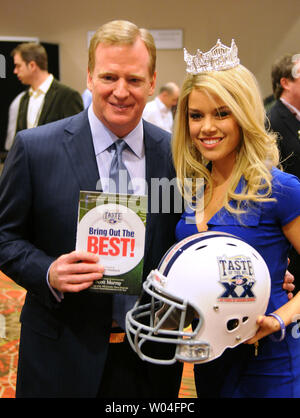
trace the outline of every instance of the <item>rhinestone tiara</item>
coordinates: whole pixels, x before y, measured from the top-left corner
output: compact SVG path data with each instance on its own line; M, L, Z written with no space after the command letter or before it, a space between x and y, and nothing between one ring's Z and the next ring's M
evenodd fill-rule
M231 46L230 48L221 43L219 38L216 45L207 52L204 53L198 49L196 55L190 55L184 47L184 59L187 64L186 72L193 74L196 74L204 72L221 71L236 67L240 62L238 55L238 49L235 43L234 39L232 39Z

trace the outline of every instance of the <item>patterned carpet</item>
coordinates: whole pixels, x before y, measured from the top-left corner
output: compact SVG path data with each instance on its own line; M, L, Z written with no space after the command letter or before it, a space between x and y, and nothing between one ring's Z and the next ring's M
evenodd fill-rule
M24 302L25 294L25 290L17 285L0 271L0 398L13 398L15 395L15 388L17 364L20 328L19 321L19 317L22 306Z
M0 271L0 398L15 398L15 389L17 365L20 327L19 320L20 313L25 297L26 291L17 285ZM183 375L179 398L196 398L196 394L195 390L192 365L185 362Z

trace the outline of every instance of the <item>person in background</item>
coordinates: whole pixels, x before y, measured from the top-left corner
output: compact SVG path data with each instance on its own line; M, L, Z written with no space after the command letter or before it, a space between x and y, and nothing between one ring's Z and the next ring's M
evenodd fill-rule
M92 102L92 95L89 89L87 87L87 90L86 88L82 94L82 96L83 104L85 109L89 107L89 106Z
M275 103L276 101L273 94L266 96L263 101L266 112L268 112Z
M25 129L31 128L55 121L77 114L83 110L82 98L78 92L55 79L48 71L48 58L46 50L42 45L32 42L19 44L11 53L14 61L14 73L22 84L30 86L26 92L21 98L19 105L16 127L16 132Z
M160 88L158 96L153 100L147 103L144 110L143 115L143 119L158 126L163 129L169 132L172 132L173 126L173 109L177 104L179 93L179 88L176 84L172 82L168 82Z
M175 173L172 164L169 133L142 120L142 113L148 98L154 92L156 77L156 50L152 34L130 22L121 20L106 23L97 30L90 43L88 69L88 87L93 96L92 106L77 115L53 123L19 132L7 158L0 181L0 269L27 290L26 299L21 315L21 330L16 397L36 397L141 398L177 398L181 383L182 365L178 364L162 368L142 361L131 348L124 331L126 306L122 309L126 296L91 292L88 287L103 277L104 269L98 255L84 251L75 251L79 196L80 190L97 191L101 182L103 192L109 191L106 180L122 167L130 174L135 194L146 194L147 190L145 183L149 185L148 196L148 208L155 207L156 211L147 213L143 278L148 275L175 240L175 226L180 216L173 208L171 191L163 183L161 193L151 193L151 179L174 179ZM167 349L149 346L163 358L168 355ZM164 212L162 198L169 198L169 211ZM143 179L143 190L141 183L134 179ZM123 153L118 149L124 146Z
M300 178L300 54L286 54L273 64L271 73L273 93L276 100L274 104L267 114L268 118L269 128L277 134L277 140L280 153L280 161L284 170ZM296 289L300 291L300 257L296 249L292 247L289 255L290 261L289 270L294 276Z
M204 208L197 206L197 200L191 199L190 204L193 210L184 212L176 228L176 236L178 241L200 231L219 231L235 235L254 247L266 261L271 277L271 294L266 314L257 319L258 331L252 339L234 349L227 349L220 358L207 364L193 366L198 397L262 398L271 397L300 397L300 343L296 321L300 316L300 292L290 299L282 288L291 243L300 253L300 180L295 176L278 170L279 157L275 135L265 130L265 111L256 79L250 71L240 64L237 54L237 48L233 40L230 48L218 42L210 51L193 56L185 51L188 72L179 98L172 145L174 162L181 191L184 196L184 178L204 178ZM248 303L241 294L239 303ZM197 198L197 191L193 190L192 196Z
M22 92L17 95L10 104L8 114L8 121L7 132L5 142L5 151L9 151L13 143L15 137L17 120L19 109L20 102L22 97L25 93L23 90Z

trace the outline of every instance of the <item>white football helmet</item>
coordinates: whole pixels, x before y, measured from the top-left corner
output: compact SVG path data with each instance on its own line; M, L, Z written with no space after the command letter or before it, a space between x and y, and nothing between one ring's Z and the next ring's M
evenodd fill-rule
M143 285L144 291L134 307L126 315L126 331L131 346L143 360L158 364L171 364L180 361L196 363L208 362L220 356L227 347L234 347L255 335L257 329L256 318L266 312L270 294L270 276L266 263L257 251L241 239L221 232L206 232L193 235L181 241L169 249L162 259L157 269L151 272ZM146 346L148 341L173 344L172 359L152 358ZM151 302L143 305L142 303L145 293L151 296ZM193 328L189 325L196 318Z

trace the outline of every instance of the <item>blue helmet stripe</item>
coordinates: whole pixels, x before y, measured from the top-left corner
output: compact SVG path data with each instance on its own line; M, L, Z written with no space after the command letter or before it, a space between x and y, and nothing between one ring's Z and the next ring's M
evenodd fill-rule
M163 271L160 270L165 260L168 255L179 243L174 244L167 252L163 257L160 262L158 268L159 271L166 277L168 273L176 260L182 253L184 251L196 243L200 243L201 241L206 240L211 238L229 236L227 237L235 238L239 239L238 238L232 235L226 233L218 232L213 233L215 232L210 231L209 233L201 233L193 235L188 238L190 238L188 242L179 247L177 251L173 254L170 260L164 268ZM184 241L186 240L181 240Z

